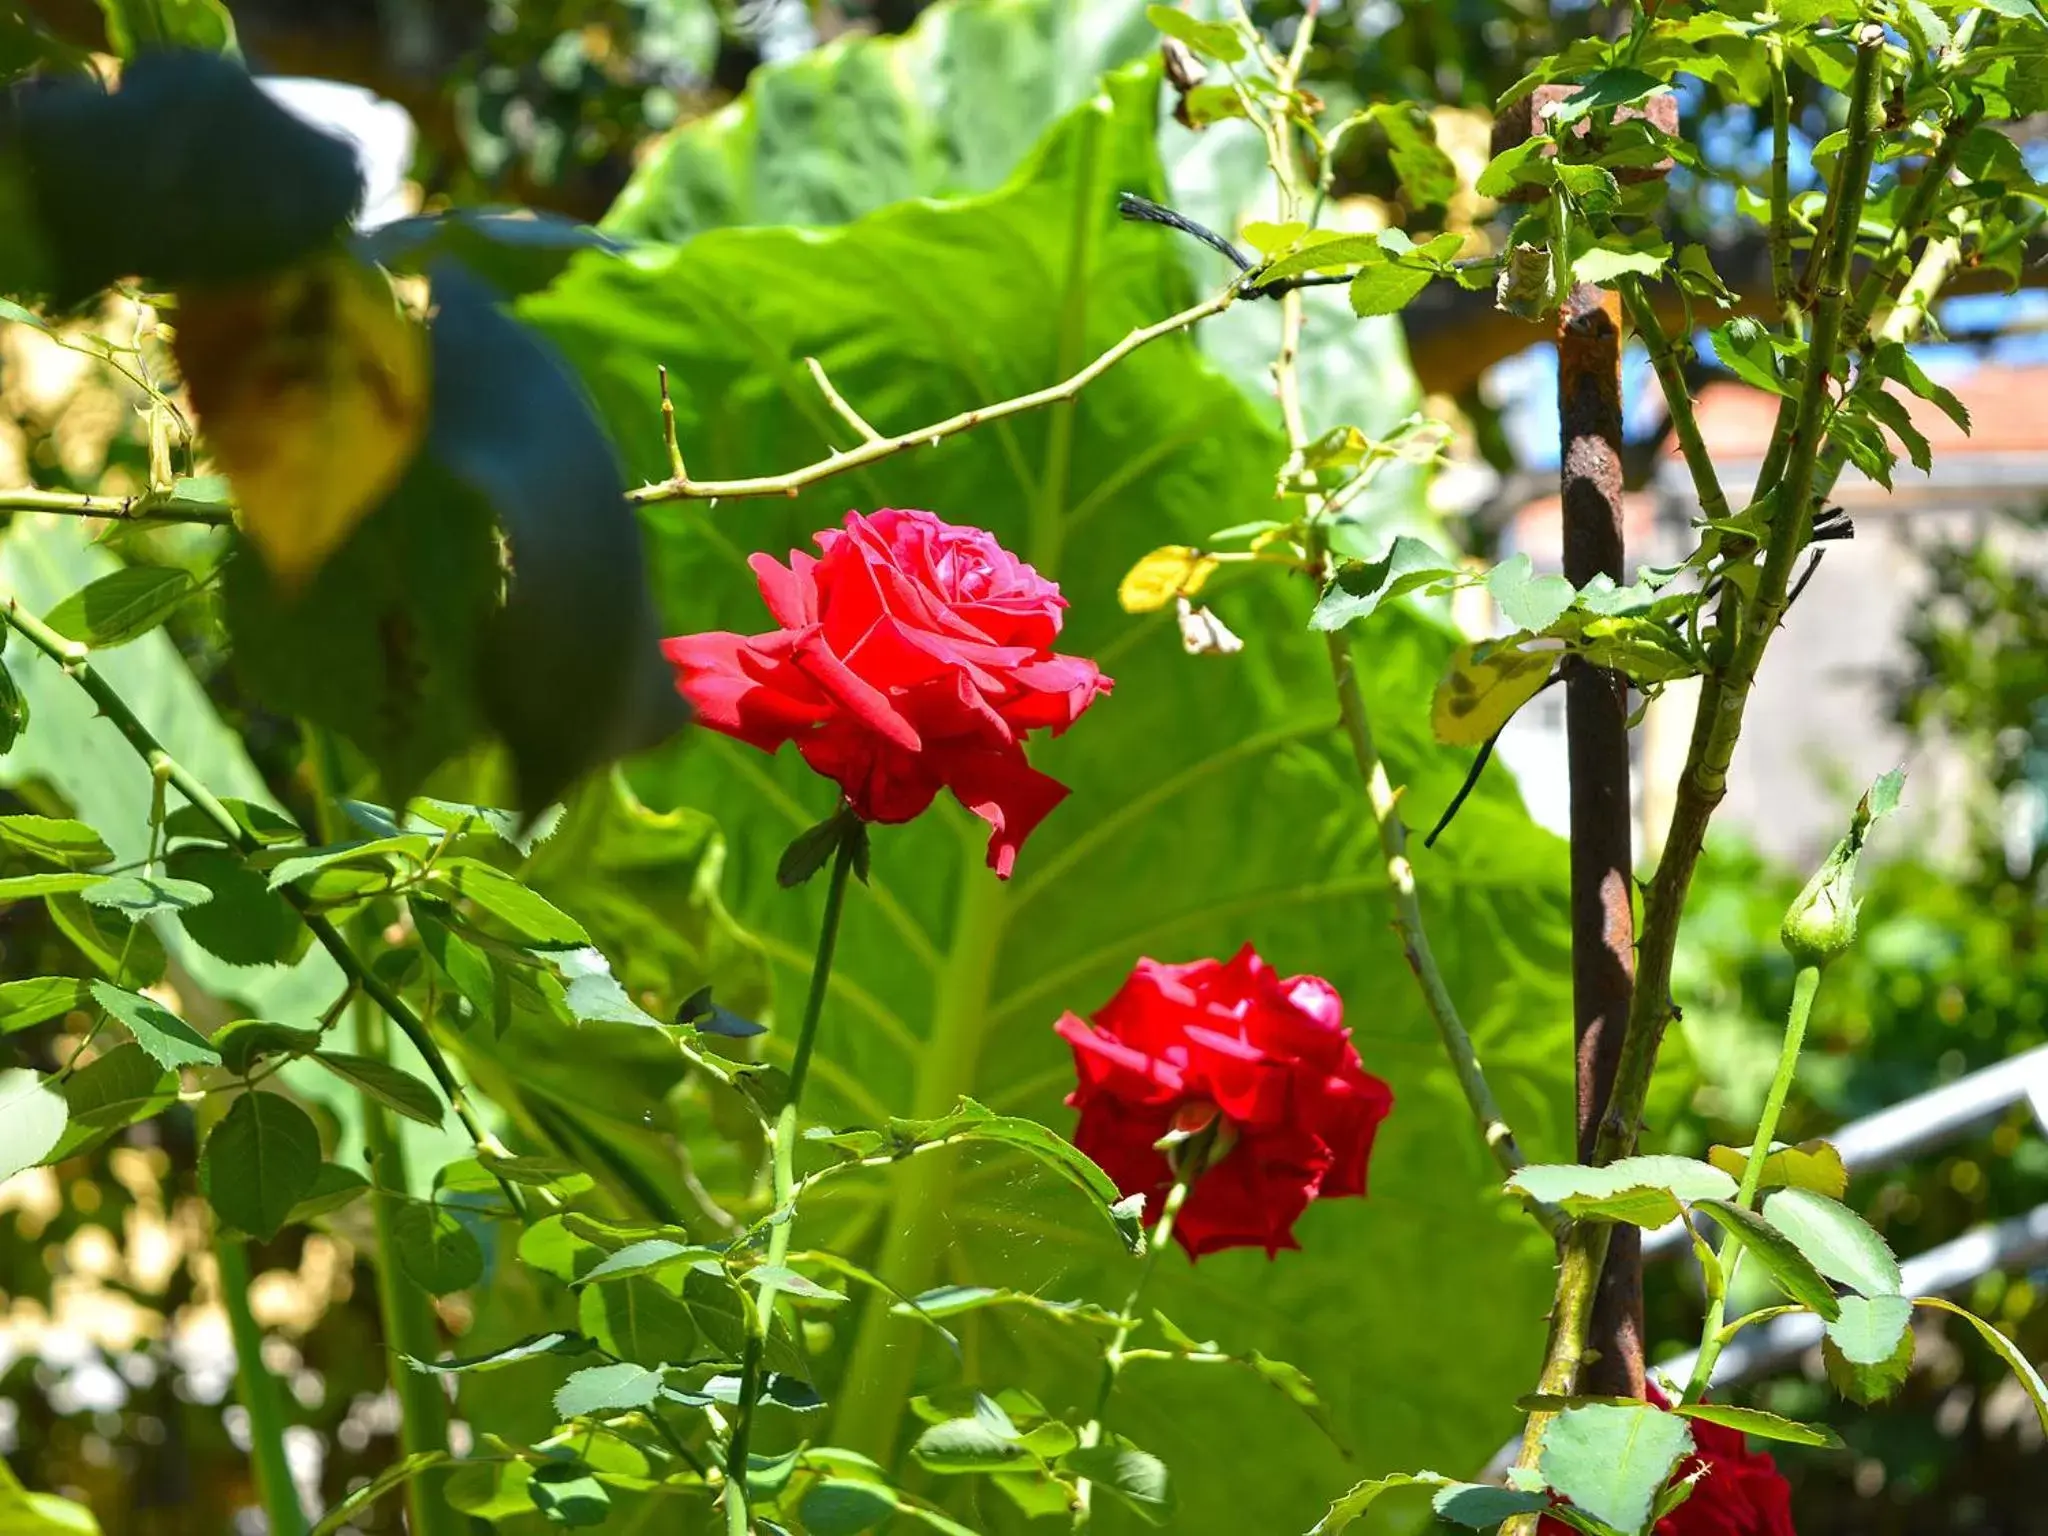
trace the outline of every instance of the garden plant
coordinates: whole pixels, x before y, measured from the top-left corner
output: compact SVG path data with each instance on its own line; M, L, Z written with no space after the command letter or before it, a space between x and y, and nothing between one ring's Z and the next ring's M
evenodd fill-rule
M1947 287L2019 274L2048 200L2002 124L2048 109L2048 22L2029 0L1641 0L1506 90L1494 154L1468 176L1415 102L1333 109L1305 86L1319 9L944 0L907 40L834 45L845 89L904 96L898 132L929 135L930 180L867 204L848 143L768 176L770 89L657 149L600 229L514 210L448 209L361 230L356 156L258 88L217 0L102 0L111 55L87 55L24 9L0 19L0 315L110 369L143 425L118 484L0 487L0 758L5 958L0 1177L142 1147L190 1145L259 1502L271 1533L508 1530L1336 1532L1378 1524L1619 1536L1786 1536L1794 1527L1772 1446L1834 1446L1836 1433L1710 1391L1716 1357L1747 1328L1798 1310L1825 1320L1828 1379L1854 1404L1885 1398L1912 1368L1916 1309L1959 1317L2048 1416L2048 1388L2005 1334L1948 1298L1911 1295L1826 1142L1779 1138L1814 1000L1858 933L1858 861L1910 785L1878 777L1774 932L1797 974L1770 1093L1738 1145L1660 1154L1656 1076L1686 908L1762 664L1840 519L1835 481L1928 462L1907 398L1968 418L1915 356ZM1384 360L1387 317L1449 286L1565 336L1641 343L1702 513L1681 565L1568 577L1468 559L1402 515L1449 440ZM1592 890L1487 759L1501 728L1553 681L1624 730L1646 699L1692 684L1697 718L1657 858ZM309 1509L288 1455L295 1401L266 1356L253 1278L307 1230L343 1234L371 1264L400 1454ZM1689 119L1713 103L1748 103L1771 154L1737 204L1769 249L1764 299L1741 298L1665 208L1703 165ZM1636 1232L1683 1220L1705 1287L1696 1366L1673 1381L1644 1368ZM1687 366L1703 334L1720 364L1775 400L1776 431L1755 484L1727 493L1695 419ZM93 1531L84 1506L0 1474L0 1530ZM1334 188L1358 155L1385 169L1407 225L1350 227ZM1208 138L1257 151L1234 186L1165 165ZM1591 1076L1575 1069L1574 984L1607 987ZM1507 632L1461 637L1443 600L1478 590ZM1430 213L1469 196L1499 205L1498 238ZM1792 118L1816 100L1831 129L1809 143ZM1566 516L1591 475L1566 452Z

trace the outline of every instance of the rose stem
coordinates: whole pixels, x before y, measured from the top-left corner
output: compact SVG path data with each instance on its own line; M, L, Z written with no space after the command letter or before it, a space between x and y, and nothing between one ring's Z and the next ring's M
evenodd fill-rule
M1152 1229L1140 1272L1122 1309L1122 1319L1104 1356L1103 1369L1091 1418L1079 1440L1084 1449L1101 1443L1104 1414L1124 1360L1124 1347L1138 1323L1137 1307L1162 1253L1172 1237L1175 1223L1197 1172L1181 1173L1166 1196L1159 1220ZM1092 1514L1091 1485L1085 1477L1077 1482L1073 1529L1076 1533L1088 1530ZM1204 1159L1195 1158L1197 1170Z
M794 1196L794 1166L799 1107L830 977L849 874L866 828L849 819L835 849L809 990L789 1073L788 1096L770 1133L772 1165L773 1212L780 1217L771 1226L766 1262L772 1267L784 1264L791 1245L794 1213L787 1209ZM777 1290L772 1278L761 1285L745 1348L740 1396L726 1464L726 1524L728 1536L744 1536L752 1529L745 1496L749 1441L763 1381L765 1346L772 1327Z
M1805 965L1797 971L1780 1058L1759 1119L1756 1135L1735 1201L1746 1210L1754 1206L1759 1196L1763 1171L1794 1076L1821 973L1818 965ZM1694 1369L1680 1401L1687 1405L1699 1402L1710 1385L1712 1371L1725 1341L1722 1330L1727 1296L1743 1251L1731 1243L1725 1276L1710 1299Z

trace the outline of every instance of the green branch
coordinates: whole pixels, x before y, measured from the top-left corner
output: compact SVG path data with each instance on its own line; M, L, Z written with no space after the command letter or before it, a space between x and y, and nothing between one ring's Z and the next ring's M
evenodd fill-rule
M1377 830L1401 945L1482 1139L1505 1176L1522 1168L1526 1161L1515 1136L1489 1086L1470 1035L1462 1020L1435 958L1425 928L1396 794L1377 748L1358 681L1350 642L1340 630L1326 635L1333 676L1345 730ZM1537 1214L1554 1232L1557 1228L1554 1214L1539 1206Z
M269 1531L276 1536L302 1536L306 1523L284 1448L285 1414L278 1381L262 1360L262 1334L250 1308L248 1293L251 1281L245 1238L221 1233L214 1242L222 1301L229 1320L237 1361L237 1394L249 1420L250 1448L257 1488Z
M128 497L83 494L27 488L0 492L0 512L37 512L135 522L180 523L224 526L233 523L232 509L219 501L199 501L164 492L150 492Z
M114 688L90 665L88 648L61 635L9 598L0 610L0 619L50 658L83 690L141 757L151 772L177 789L246 858L261 851L262 845L188 769L172 758ZM504 1148L482 1123L426 1024L353 950L328 918L313 909L310 897L287 884L280 892L347 976L386 1013L415 1046L478 1148L502 1155ZM523 1200L514 1186L506 1190L516 1209L523 1210Z
M1710 521L1725 522L1733 516L1697 420L1693 402L1678 359L1676 345L1663 329L1640 276L1630 274L1621 279L1620 290L1631 321L1644 344L1665 400L1670 422L1698 494L1704 516Z
M1711 817L1725 795L1728 768L1763 654L1783 615L1792 565L1811 532L1811 507L1829 378L1847 304L1846 285L1867 188L1874 145L1872 109L1883 42L1882 29L1868 25L1859 31L1848 115L1849 141L1838 163L1824 250L1816 255L1821 278L1803 384L1796 406L1784 472L1776 487L1776 511L1754 602L1740 603L1732 588L1721 609L1724 624L1741 620L1728 660L1704 678L1686 763L1680 779L1664 853L1645 896L1637 956L1637 982L1608 1109L1598 1128L1591 1163L1603 1166L1633 1152L1661 1039L1671 1016L1671 972L1683 909ZM1537 1390L1549 1396L1572 1392L1586 1351L1592 1304L1612 1232L1605 1222L1576 1222L1564 1241L1550 1337ZM1534 1413L1525 1427L1519 1465L1535 1466L1551 1413ZM1516 1534L1534 1529L1534 1518L1518 1517L1505 1529Z

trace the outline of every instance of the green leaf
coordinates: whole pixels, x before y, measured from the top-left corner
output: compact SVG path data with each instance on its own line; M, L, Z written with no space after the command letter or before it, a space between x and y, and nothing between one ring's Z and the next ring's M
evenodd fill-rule
M13 1033L86 1006L87 988L85 981L70 977L35 977L0 983L0 1034Z
M1953 391L1937 383L1927 375L1904 345L1896 343L1884 343L1877 348L1873 358L1873 366L1881 377L1898 382L1917 397L1935 404L1964 434L1971 432L1971 419L1967 409Z
M1569 1409L1552 1421L1545 1432L1539 1468L1547 1486L1584 1513L1620 1531L1639 1532L1648 1522L1656 1496L1681 1458L1693 1449L1693 1437L1685 1419L1646 1405L1630 1406L1593 1405Z
M1724 1404L1695 1403L1675 1406L1671 1411L1685 1418L1712 1423L1762 1439L1817 1448L1840 1449L1844 1441L1827 1425L1800 1423L1763 1410Z
M807 1489L799 1505L799 1515L809 1536L855 1536L878 1525L896 1510L895 1497L887 1488L871 1483L827 1476Z
M435 1449L412 1453L389 1465L330 1509L313 1528L309 1536L334 1536L351 1527L353 1517L387 1494L427 1470L452 1460L449 1451Z
M1414 1487L1444 1488L1457 1486L1453 1481L1433 1472L1395 1473L1358 1483L1330 1505L1327 1511L1309 1532L1307 1536L1337 1536L1365 1517L1374 1503L1384 1494Z
M1067 0L1011 0L1001 5L932 5L903 36L845 36L834 47L755 67L744 96L651 142L601 227L624 239L680 241L714 227L836 226L903 199L987 192L1007 177L1055 118L1090 99L1104 68L1157 53L1160 38L1140 2L1085 9Z
M427 1361L407 1356L406 1363L414 1371L433 1374L451 1374L491 1370L545 1356L573 1356L589 1353L595 1342L573 1333L554 1331L532 1335L484 1354Z
M655 1278L631 1277L589 1287L578 1300L579 1328L613 1356L650 1366L688 1362L698 1356L700 1331L691 1308Z
M1169 5L1155 4L1146 7L1146 18L1161 32L1183 43L1200 56L1227 63L1236 63L1244 60L1246 52L1243 40L1236 28L1228 23L1203 21Z
M467 899L509 937L534 946L588 948L591 939L582 926L508 873L474 858L459 857L443 860L434 868L434 885L452 898Z
M189 573L177 567L130 566L100 578L56 605L45 617L45 622L62 636L95 649L106 649L128 643L161 625L198 590Z
M220 1055L208 1039L187 1022L150 999L97 980L90 984L91 995L101 1008L128 1028L135 1040L165 1069L220 1062Z
M565 1200L587 1192L595 1186L594 1177L575 1165L559 1159L536 1157L504 1157L486 1151L480 1154L481 1166L491 1174L508 1182L546 1191Z
M1474 1529L1491 1530L1513 1515L1540 1512L1549 1508L1550 1500L1545 1494L1479 1484L1457 1483L1442 1487L1433 1497L1432 1508L1440 1520Z
M1370 839L1327 841L1326 828L1354 825L1357 792L1326 689L1300 685L1328 678L1325 637L1304 632L1283 583L1236 582L1214 600L1233 629L1263 637L1222 671L1192 666L1169 620L1134 618L1115 606L1116 585L1142 556L1166 543L1202 546L1221 522L1272 506L1273 468L1286 457L1269 402L1243 394L1191 342L1166 337L1110 370L1058 417L1034 413L793 497L648 520L669 632L759 632L770 626L733 556L766 551L780 560L853 506L926 506L974 522L1060 584L1070 599L1062 651L1101 658L1120 690L1059 739L1032 742L1033 765L1072 787L1035 833L1013 880L990 884L979 840L946 802L915 822L877 832L873 884L850 894L827 1025L806 1088L805 1117L816 1124L881 1126L902 1105L946 1106L960 1093L1064 1132L1072 1056L1048 1026L1068 1008L1085 1012L1112 996L1138 953L1231 954L1248 936L1267 954L1302 953L1372 1022L1371 1066L1401 1101L1434 1105L1446 1089L1434 1027L1419 1004ZM520 317L542 327L576 365L612 429L632 482L669 474L648 386L665 362L675 387L679 438L693 475L754 475L811 462L845 435L821 410L802 358L817 356L838 387L887 431L1050 384L1137 328L1196 301L1177 246L1117 217L1105 187L1168 197L1157 159L1157 78L1121 75L1097 86L1008 186L961 206L911 202L834 229L866 187L821 204L802 232L762 227L702 232L683 250L575 262L547 292L526 299ZM1446 1158L1424 1139L1385 1138L1374 1154L1373 1196L1318 1211L1316 1241L1219 1289L1213 1259L1192 1269L1168 1259L1152 1279L1155 1302L1198 1334L1309 1365L1338 1357L1363 1379L1411 1379L1412 1343L1383 1319L1432 1311L1470 1318L1455 1379L1433 1380L1395 1410L1345 1396L1337 1429L1388 1464L1479 1465L1500 1439L1499 1405L1526 1383L1553 1275L1542 1250L1488 1204L1483 1159ZM816 940L815 905L791 899L767 878L782 849L832 803L832 794L791 751L772 758L701 732L686 751L662 751L634 768L640 796L663 813L715 820L715 862L694 866L760 948L724 935L703 908L672 910L709 936L700 953L602 910L609 879L649 890L641 872L575 878L567 828L535 852L542 892L582 920L619 966L620 982L660 1016L709 980L723 1005L749 1018L799 1016ZM1533 1156L1564 1156L1570 1137L1563 861L1504 780L1485 780L1461 813L1463 833L1441 880L1431 881L1432 931L1460 954L1459 996L1497 1093L1518 1106ZM1012 1251L1021 1220L1039 1253L1048 1295L1118 1295L1123 1259L1093 1202L1063 1181L1015 1175L973 1142L849 1176L881 1201L851 1259L916 1295L955 1257L978 1275ZM1222 1394L1191 1394L1146 1443L1175 1469L1181 1508L1225 1530L1304 1529L1354 1472L1290 1413L1248 1414ZM1358 671L1409 805L1443 805L1461 782L1461 757L1393 724L1418 719L1452 644L1446 633L1407 610L1379 613ZM918 1371L934 1367L944 1343L915 1336L885 1295L841 1310L847 1357L826 1433L885 1456ZM1360 325L1336 309L1327 386L1364 392L1370 415L1347 415L1382 435L1406 410L1409 378L1392 347L1355 351L1357 337L1385 338L1385 324ZM584 1111L609 1137L671 1112L650 1050L643 1080L611 1072L577 1092L607 1096ZM752 139L760 100L741 108L717 139L746 175L783 151ZM588 1031L521 1057L500 1080L556 1069L566 1082ZM1281 1473L1255 1488L1201 1448L1225 1442ZM1028 8L1078 58L1068 4ZM845 150L781 118L799 141L777 165ZM806 101L843 80L837 54L805 81ZM876 274L916 269L914 305ZM994 1312L956 1320L971 1335L1009 1320ZM1231 840L1189 838L1189 825L1231 825ZM1328 914L1341 908L1346 941L1331 945ZM1388 532L1350 531L1377 556ZM1015 83L973 77L992 100ZM762 381L762 358L798 360ZM925 295L943 305L944 325L918 309Z
M27 696L22 692L13 675L4 665L0 665L0 756L10 752L29 722L30 708Z
M1789 1186L1807 1189L1838 1200L1846 1192L1848 1173L1838 1151L1825 1140L1814 1139L1794 1146L1774 1145L1766 1156L1759 1186L1764 1192ZM1713 1145L1708 1151L1708 1161L1739 1181L1748 1167L1749 1149Z
M1519 551L1487 573L1485 584L1508 624L1515 628L1541 632L1546 629L1570 608L1577 594L1570 581L1556 574L1535 575L1531 557Z
M0 901L10 901L51 895L84 893L105 882L108 877L87 872L61 871L16 876L0 877Z
M1456 192L1460 181L1455 163L1439 145L1432 118L1418 102L1382 102L1368 109L1364 115L1386 135L1393 169L1410 203L1418 208L1448 202Z
M390 1226L396 1261L401 1272L431 1295L445 1295L471 1286L483 1275L483 1253L476 1239L452 1212L436 1203L408 1200L393 1213Z
M328 846L282 859L270 868L268 885L275 891L336 867L391 870L422 865L434 841L425 834L407 833L387 837L357 840Z
M1159 1458L1138 1448L1122 1437L1112 1433L1098 1445L1076 1449L1062 1459L1062 1468L1072 1474L1089 1478L1098 1489L1113 1493L1153 1524L1174 1510L1174 1500L1167 1468Z
M945 1143L974 1142L995 1143L1023 1151L1057 1171L1100 1204L1133 1252L1143 1248L1143 1234L1133 1215L1123 1212L1124 1197L1107 1175L1079 1149L1038 1122L1014 1116L998 1115L970 1099L963 1099L951 1114L927 1120L892 1118L888 1124L887 1139L892 1156L907 1156L920 1148Z
M217 52L233 51L236 45L235 25L221 0L98 0L105 17L109 43L117 54L127 60L150 48L193 48Z
M1883 1365L1899 1352L1900 1340L1910 1326L1913 1303L1907 1297L1886 1295L1873 1298L1852 1296L1841 1299L1838 1315L1828 1322L1826 1335L1849 1364L1863 1367Z
M1796 1244L1765 1219L1732 1201L1714 1199L1695 1202L1694 1210L1722 1227L1731 1241L1750 1251L1790 1298L1830 1321L1840 1316L1843 1305L1825 1279Z
M259 803L231 797L220 797L219 802L236 824L259 844L272 845L304 841L301 829L288 817ZM219 845L231 841L208 814L195 805L186 804L173 809L165 818L164 829L169 838L192 838Z
M1775 350L1768 332L1753 318L1738 315L1711 332L1716 358L1739 378L1757 388L1781 395L1792 392L1778 374Z
M438 1127L444 1122L445 1104L435 1087L381 1059L336 1051L316 1050L312 1056L329 1070L388 1108L422 1124Z
M105 1134L156 1115L176 1101L177 1076L158 1065L137 1044L124 1043L109 1050L66 1078L59 1087L68 1108L68 1125L51 1159L72 1155L103 1138Z
M1008 1432L978 1416L944 1421L925 1430L912 1447L913 1458L928 1471L947 1476L1010 1471L1041 1465L1038 1459L1011 1427Z
M1312 628L1321 631L1335 630L1368 617L1383 602L1436 580L1457 575L1457 564L1420 540L1404 536L1395 538L1386 555L1374 562L1342 561L1321 595L1310 621Z
M92 905L117 910L133 919L161 912L180 912L205 905L213 899L213 892L205 885L172 877L154 877L138 875L121 875L95 881L83 890L84 899Z
M195 882L209 893L209 899L180 912L178 920L187 937L230 966L246 966L295 963L306 951L312 934L292 907L271 888L264 875L231 850L217 846L190 844L174 849L167 858L168 872L186 884Z
M324 1161L307 1191L291 1209L286 1219L288 1225L303 1224L342 1208L369 1193L369 1183L363 1175L343 1165Z
M262 1058L275 1055L300 1055L317 1048L322 1037L318 1030L298 1028L261 1020L235 1020L222 1028L213 1038L211 1043L228 1070L247 1075Z
M241 1094L204 1142L199 1165L200 1186L219 1218L235 1228L266 1241L275 1235L299 1201L310 1193L322 1167L319 1134L312 1120L297 1105L274 1093L252 1091Z
M1909 1326L1898 1329L1892 1353L1870 1364L1850 1359L1830 1332L1822 1340L1823 1363L1829 1380L1847 1400L1864 1406L1887 1400L1896 1393L1911 1373L1915 1352L1915 1338ZM1904 1300L1896 1297L1873 1298L1878 1305L1872 1313L1855 1313L1856 1327L1851 1330L1852 1343L1873 1348L1892 1309L1881 1304Z
M1960 1317L1971 1325L2021 1382L2037 1412L2044 1430L2048 1432L2048 1389L2039 1373L2010 1338L1990 1323L1952 1301L1936 1296L1922 1296L1914 1299L1915 1305L1935 1308Z
M673 1264L696 1261L715 1255L715 1250L667 1239L652 1238L630 1243L578 1277L576 1283L589 1284L647 1273Z
M43 862L80 870L111 861L114 855L97 833L81 821L32 815L0 816L0 840Z
M1395 262L1386 262L1363 268L1352 281L1349 292L1353 313L1361 317L1396 314L1426 288L1434 274L1427 268Z
M574 1528L600 1526L608 1519L611 1507L610 1493L587 1464L574 1460L548 1462L534 1469L527 1486L532 1503L550 1523Z
M1836 1201L1805 1189L1787 1189L1769 1196L1762 1207L1765 1219L1793 1242L1821 1273L1869 1297L1897 1295L1902 1283L1898 1263L1881 1237L1859 1216Z
M1577 91L1549 110L1549 122L1553 128L1564 128L1584 118L1598 115L1602 122L1610 119L1618 108L1630 105L1667 88L1666 83L1639 70L1624 68L1602 70L1590 76Z
M630 1362L584 1368L572 1374L557 1391L553 1400L555 1411L561 1418L570 1419L585 1415L648 1407L653 1404L661 1387L662 1373Z
M1571 1215L1624 1222L1643 1227L1657 1227L1679 1218L1682 1203L1732 1198L1737 1189L1735 1179L1706 1163L1668 1155L1649 1155L1623 1159L1603 1167L1575 1164L1526 1166L1508 1180L1508 1188L1532 1200L1559 1207Z
M62 1093L44 1076L28 1069L0 1069L0 1182L40 1163L58 1144L66 1128L69 1108Z
M53 894L45 897L46 907L57 927L66 935L92 965L116 981L147 985L161 978L168 962L161 942L146 922L137 924L118 912L94 907L75 894Z

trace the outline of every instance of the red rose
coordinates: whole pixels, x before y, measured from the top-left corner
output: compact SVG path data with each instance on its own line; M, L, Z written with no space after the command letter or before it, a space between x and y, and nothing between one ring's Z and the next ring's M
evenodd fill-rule
M1692 1418L1690 1425L1696 1450L1676 1467L1673 1478L1681 1480L1704 1468L1704 1472L1683 1504L1656 1524L1655 1536L1797 1536L1791 1519L1791 1489L1768 1454L1749 1451L1747 1437L1739 1430ZM1539 1525L1539 1536L1577 1536L1570 1527L1547 1517ZM1669 1399L1652 1383L1647 1396L1655 1407L1669 1409Z
M1214 1161L1198 1176L1175 1225L1175 1235L1191 1256L1239 1246L1294 1248L1292 1226L1312 1199L1365 1194L1367 1162L1376 1130L1393 1106L1390 1088L1364 1070L1342 1021L1342 1002L1330 984L1314 975L1282 979L1248 945L1231 960L1169 965L1142 958L1120 991L1087 1022L1069 1013L1054 1026L1074 1050L1079 1084L1067 1102L1081 1111L1074 1142L1098 1163L1125 1194L1142 1193L1155 1214L1174 1180L1167 1156L1154 1145L1170 1132L1220 1113Z
M1066 603L1057 588L979 529L956 527L925 511L884 509L818 534L819 558L792 550L787 569L763 553L749 560L778 631L752 637L723 632L673 638L663 643L682 691L707 725L771 753L793 739L810 767L838 783L854 811L866 820L898 824L919 815L943 787L991 827L989 865L1006 878L1024 838L1066 796L1067 787L1028 766L1022 741L1035 728L1060 733L1112 685L1092 661L1053 652Z

